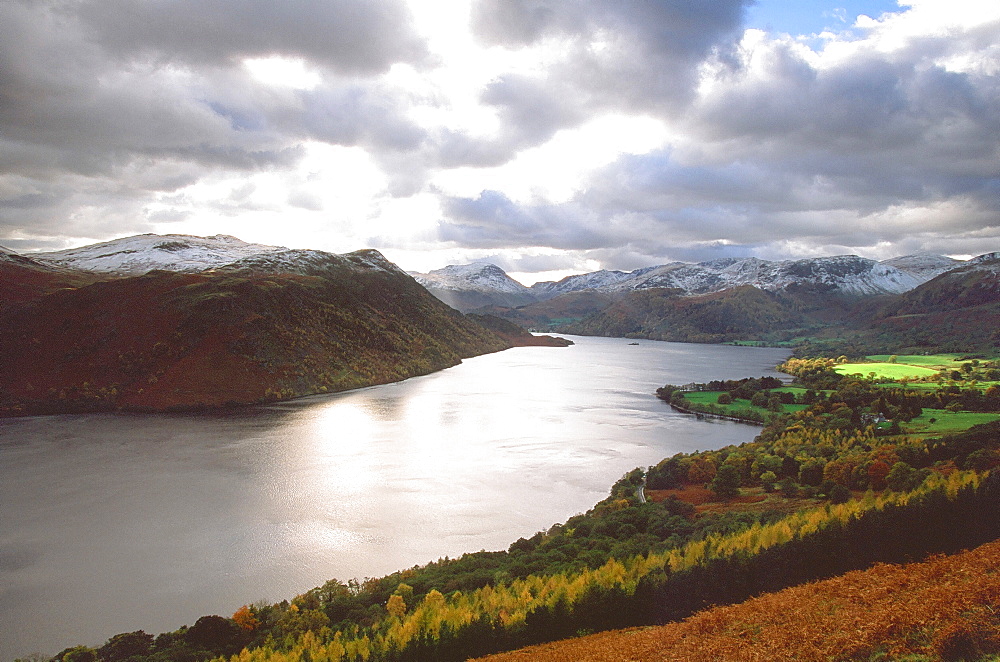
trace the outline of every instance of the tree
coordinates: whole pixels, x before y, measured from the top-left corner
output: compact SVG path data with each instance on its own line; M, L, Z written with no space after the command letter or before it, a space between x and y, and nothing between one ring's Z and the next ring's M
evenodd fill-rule
M886 477L886 485L889 490L898 492L907 491L914 489L913 483L916 472L910 465L902 461L895 462Z
M852 497L849 489L843 485L837 484L831 488L829 495L830 501L834 504L840 504L845 503Z
M63 662L97 662L97 650L83 645L66 649L54 657L53 660L60 660Z
M727 391L719 394L717 399L717 403L721 405L728 405L732 404L733 400L731 395Z
M772 471L766 471L760 475L761 484L765 491L772 492L777 481L777 475Z
M399 620L402 620L406 612L407 608L403 597L397 594L394 594L389 597L386 607L389 614Z
M185 640L193 647L219 654L233 654L239 648L240 636L241 632L239 626L227 619L217 615L201 616L191 628L186 631Z
M260 621L256 616L250 606L244 605L237 610L233 615L232 620L237 626L246 631L252 631L260 626Z
M688 471L688 482L692 484L703 484L713 480L717 473L716 465L708 458L703 456L692 458Z
M799 487L795 481L789 477L785 477L778 484L783 496L786 498L796 498L799 494Z
M105 662L120 662L136 656L145 656L150 653L153 643L154 637L141 630L133 632L117 634L111 637L103 646L98 649L98 657Z
M877 460L869 466L867 471L869 479L869 483L872 489L878 491L886 488L886 480L891 468L885 461Z
M728 464L723 464L717 471L716 475L709 484L709 488L719 497L725 499L730 499L739 495L739 489L741 482L739 471L735 466Z

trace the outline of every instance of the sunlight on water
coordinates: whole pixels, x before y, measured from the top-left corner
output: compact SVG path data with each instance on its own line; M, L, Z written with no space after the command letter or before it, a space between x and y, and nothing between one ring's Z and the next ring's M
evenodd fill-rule
M400 383L216 414L52 416L0 421L0 661L39 650L49 654L78 643L98 645L117 632L173 630L206 614L230 614L243 603L286 599L329 580L380 575L468 551L500 548L593 506L623 473L680 452L749 441L758 428L725 422L700 421L675 412L652 395L661 384L765 374L788 354L783 350L580 338L569 348L520 348L468 360L455 368Z

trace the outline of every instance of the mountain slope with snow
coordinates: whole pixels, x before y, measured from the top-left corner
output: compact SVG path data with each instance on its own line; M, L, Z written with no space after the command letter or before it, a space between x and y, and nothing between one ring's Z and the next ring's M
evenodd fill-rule
M396 266L371 249L340 255L317 251L271 250L197 272L159 269L136 276L50 268L8 295L4 290L18 266L0 270L0 351L6 362L0 374L0 416L85 411L189 409L271 401L396 381L455 365L464 358L509 348L513 343L443 304ZM202 245L190 240L166 239L184 244L180 266L190 268ZM143 238L141 242L121 242L117 247L143 245L155 252L164 238ZM209 261L231 258L214 252ZM249 249L236 243L237 252Z
M963 261L945 256L926 253L920 253L911 255L896 257L881 261L882 264L894 267L900 270L911 274L923 281L927 281L940 274L962 265Z
M76 248L33 254L32 259L51 265L87 271L131 276L140 275L157 269L181 272L196 272L231 263L244 258L286 250L282 247L248 243L229 235L218 235L207 237L178 234L159 235L155 234L144 234Z
M508 276L502 269L492 264L475 263L464 265L452 265L426 273L411 273L416 280L435 296L449 305L463 312L488 306L514 307L537 301L536 297L531 290Z

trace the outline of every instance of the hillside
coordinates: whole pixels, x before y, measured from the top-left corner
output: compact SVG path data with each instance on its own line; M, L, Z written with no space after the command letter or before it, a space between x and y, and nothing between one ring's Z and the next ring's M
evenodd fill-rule
M856 659L903 659L910 655L922 660L974 660L1000 652L1000 617L994 609L1000 597L1000 541L952 556L938 556L921 563L902 565L878 565L872 568L754 598L742 604L710 609L676 624L607 632L480 658L483 662L511 662L530 660L537 662L649 660L684 661L786 660L799 662Z
M90 277L83 272L64 271L45 287L40 285L15 305L9 298L0 313L0 355L5 356L5 368L0 375L0 411L3 415L124 409L147 410L221 406L273 400L394 381L455 365L463 358L507 348L512 344L436 300L412 279L374 251L360 251L342 256L314 251L288 252L271 262L255 255L213 270L190 273L151 271L142 276L116 277L75 287L73 282Z
M557 327L563 332L585 335L640 337L661 340L710 343L762 337L777 330L800 327L807 319L785 299L775 294L747 285L725 291L697 296L684 296L676 289L657 288L632 292L618 299L605 309L582 320Z
M890 350L917 348L924 348L942 351L961 351L970 349L1000 346L1000 266L1000 256L994 253L981 256L959 267L938 276L917 288L891 300L872 313L870 324L883 346Z

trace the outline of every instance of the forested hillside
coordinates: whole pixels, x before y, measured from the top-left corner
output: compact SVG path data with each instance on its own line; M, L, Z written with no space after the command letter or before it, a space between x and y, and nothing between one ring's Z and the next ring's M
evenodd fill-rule
M1000 595L1000 541L952 556L936 556L924 562L901 565L880 564L869 570L851 572L836 578L760 596L739 605L710 609L675 624L658 627L615 631L561 641L483 658L483 662L617 662L624 659L687 662L717 662L721 660L769 660L775 662L826 662L830 660L995 660L1000 651L1000 619L995 608Z

